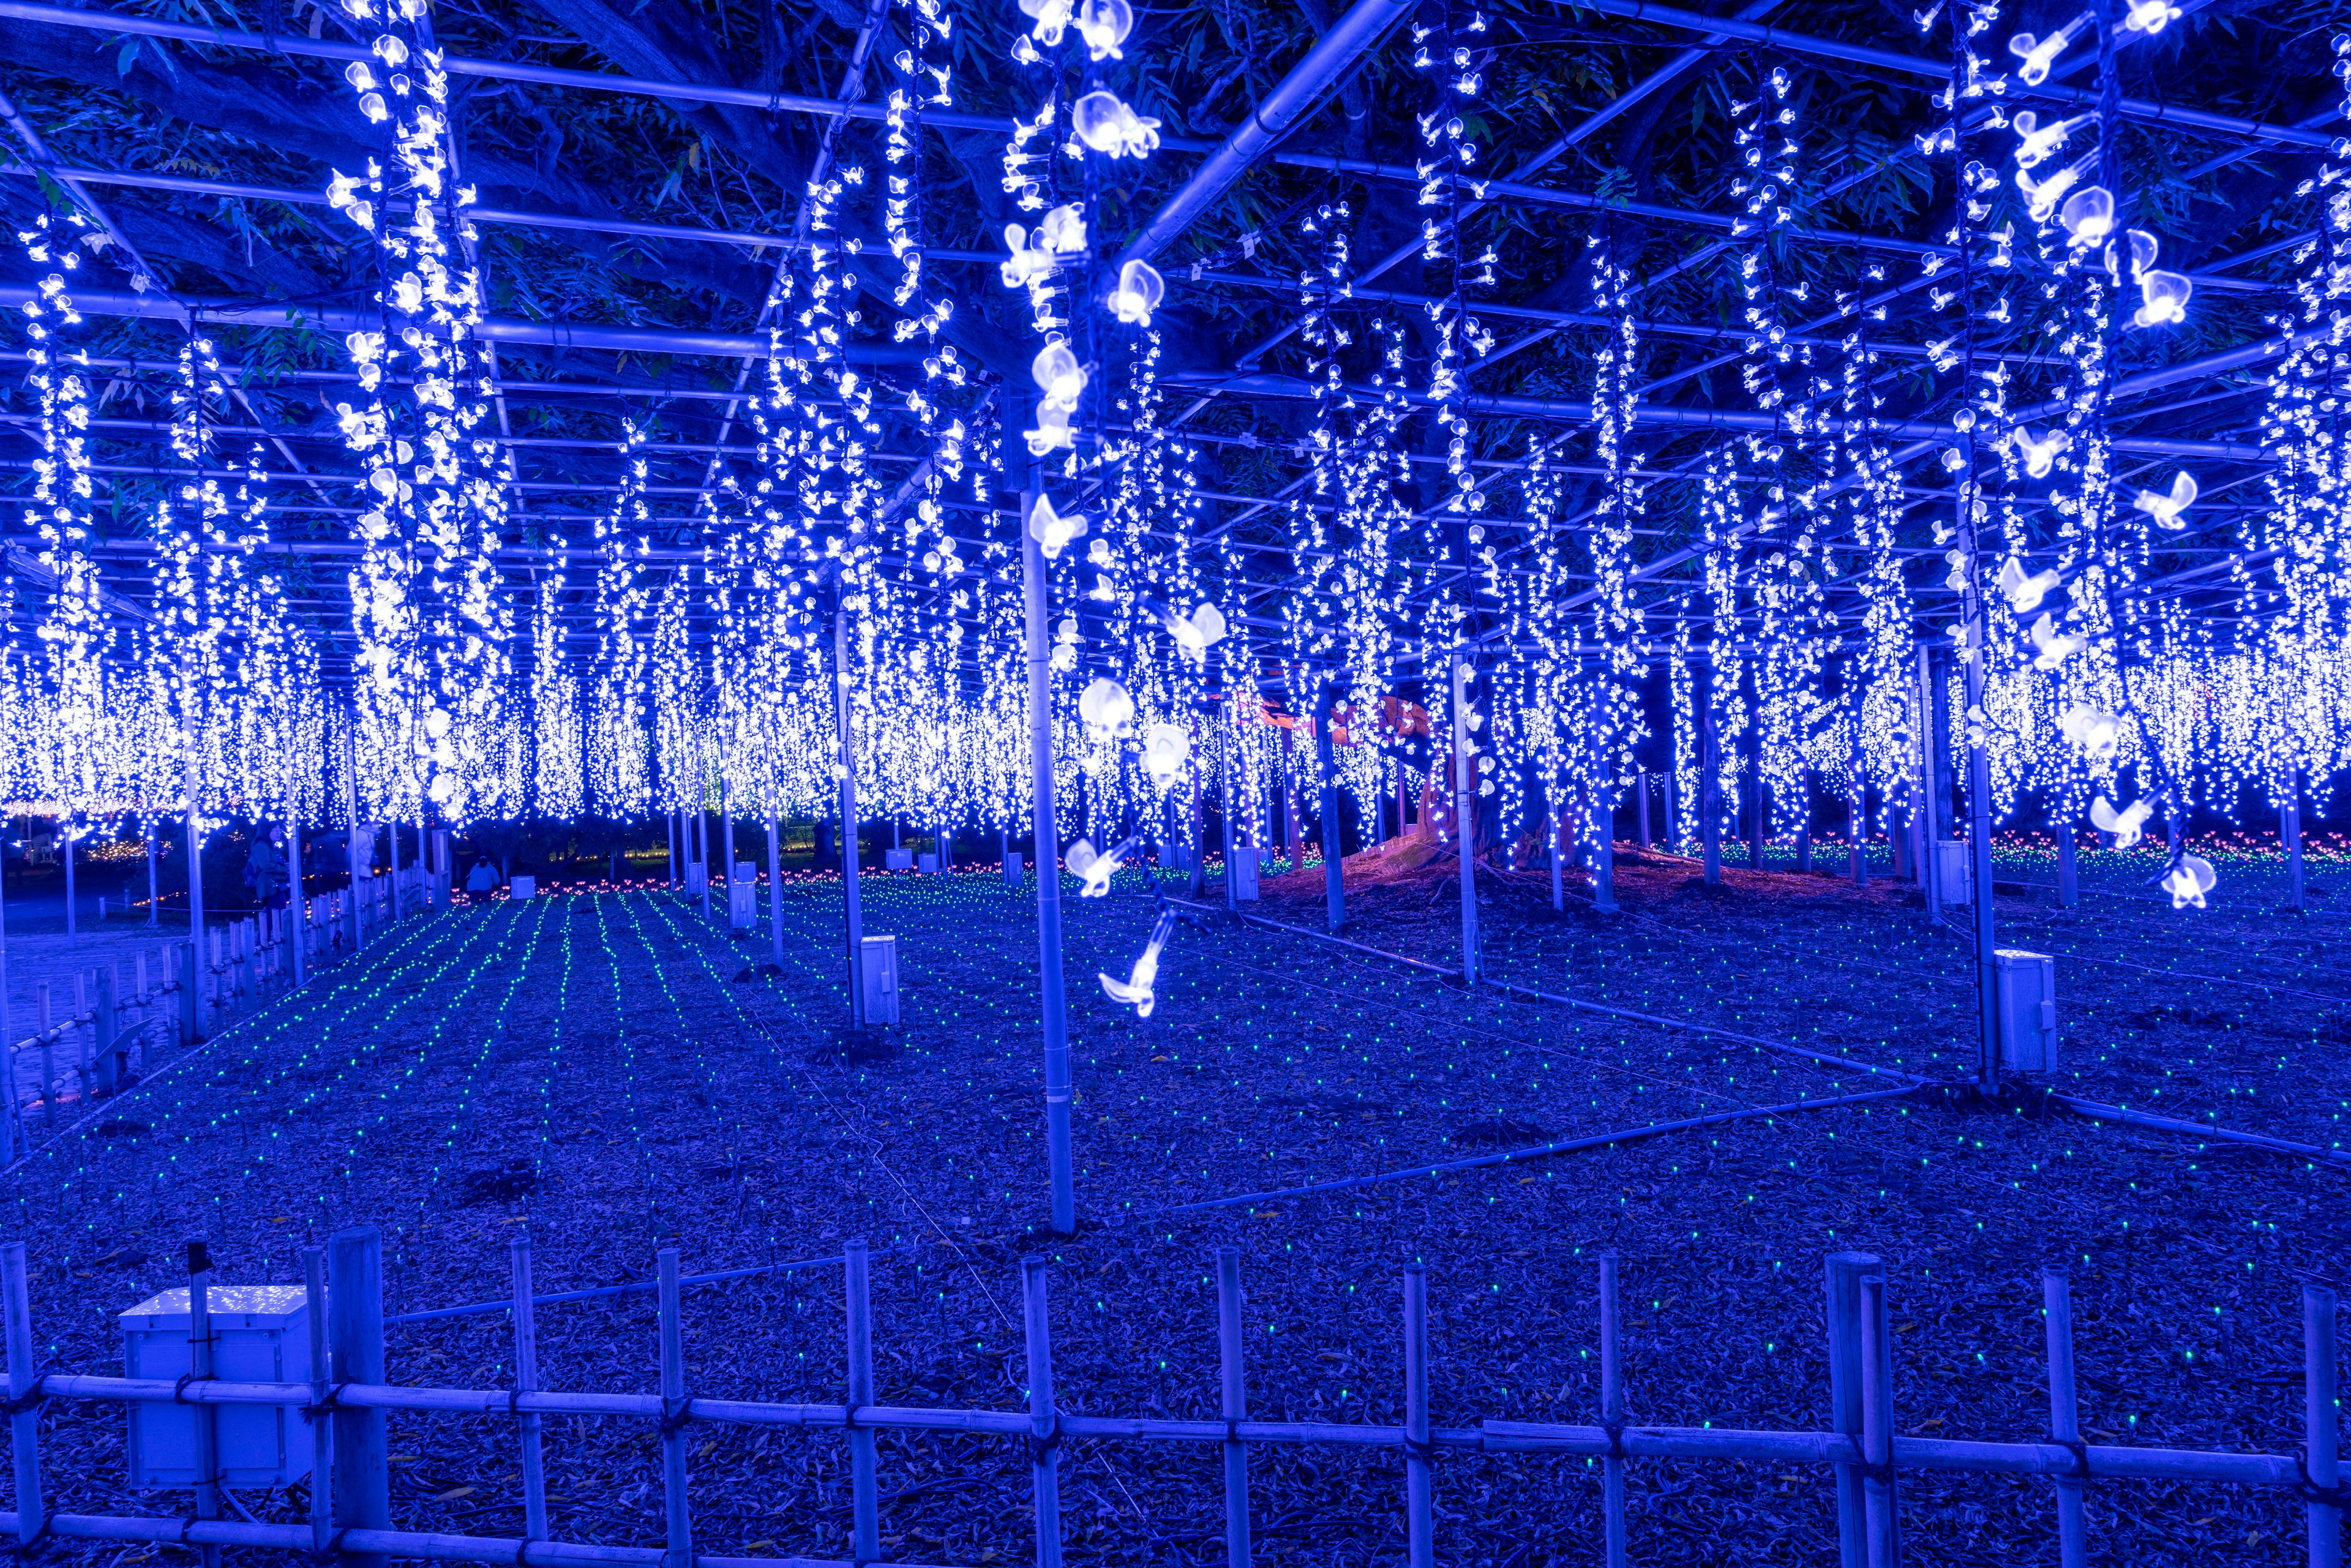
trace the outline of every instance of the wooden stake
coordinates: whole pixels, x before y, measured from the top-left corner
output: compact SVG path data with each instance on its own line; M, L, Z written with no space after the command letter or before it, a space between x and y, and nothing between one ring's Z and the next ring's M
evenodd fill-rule
M2307 1281L2304 1288L2305 1342L2305 1449L2304 1466L2310 1487L2323 1492L2336 1492L2341 1479L2337 1443L2336 1298L2332 1291ZM2305 1508L2311 1568L2340 1568L2342 1561L2342 1510L2339 1504L2313 1498Z
M325 1412L330 1386L325 1252L318 1247L302 1249L313 1411L304 1413L310 1435L311 1462L308 1479L309 1507L313 1552L326 1554L333 1537L331 1456L329 1417Z
M335 1233L329 1239L328 1303L333 1381L340 1383L382 1384L385 1380L381 1293L381 1240L375 1226L359 1226ZM340 1406L333 1413L332 1522L337 1529L390 1530L386 1413L380 1409ZM390 1568L388 1553L346 1552L341 1568Z
M1411 1568L1434 1568L1432 1448L1427 1387L1426 1277L1424 1266L1416 1262L1405 1266L1405 1437L1407 1562Z
M1218 1331L1221 1372L1220 1416L1228 1424L1245 1420L1247 1412L1242 1304L1238 1249L1226 1245L1217 1251ZM1249 1508L1249 1458L1247 1443L1232 1436L1223 1444L1223 1460L1228 1568L1247 1568L1251 1554Z
M688 1483L686 1427L691 1408L686 1391L679 1294L679 1255L676 1248L662 1249L658 1255L660 1389L665 1413L661 1427L667 1549L666 1568L695 1568Z
M9 1423L19 1542L27 1560L47 1531L49 1511L45 1501L38 1447L38 1409L28 1398L36 1383L35 1358L26 1281L26 1249L22 1242L0 1244L0 1295L5 1295L7 1381L13 1409Z
M1862 1484L1867 1568L1896 1568L1899 1561L1896 1494L1892 1473L1893 1394L1888 1368L1890 1351L1884 1276L1873 1274L1861 1279L1861 1362L1862 1448L1865 1467Z
M1062 1554L1058 1483L1059 1425L1055 1396L1049 1322L1045 1260L1032 1256L1022 1260L1024 1322L1029 1390L1031 1469L1037 1568L1061 1568Z
M860 1563L879 1560L880 1552L876 1434L873 1428L854 1424L857 1411L876 1403L873 1378L868 1248L863 1239L853 1239L844 1245L844 1292L846 1313L848 1385L847 1399L852 1425L848 1436L851 1463L852 1516L852 1559Z
M2056 1442L2081 1451L2068 1278L2062 1270L2044 1269L2043 1278L2051 1408L2051 1435ZM2086 1568L2088 1555L2083 1479L2075 1476L2055 1477L2061 1568Z
M1601 1410L1603 1425L1612 1434L1612 1448L1620 1442L1625 1416L1618 1306L1618 1255L1612 1250L1600 1255ZM1604 1552L1607 1568L1625 1568L1628 1549L1624 1458L1613 1453L1603 1459Z
M525 1394L538 1391L539 1385L536 1356L535 1311L531 1244L527 1233L510 1242L510 1255L517 1391ZM518 1435L525 1511L525 1536L535 1541L549 1538L549 1529L547 1516L541 1416L527 1411L518 1417Z

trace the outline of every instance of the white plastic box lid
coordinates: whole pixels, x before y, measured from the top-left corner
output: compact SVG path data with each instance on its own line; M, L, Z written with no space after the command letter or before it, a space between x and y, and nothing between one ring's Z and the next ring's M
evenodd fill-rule
M308 1292L303 1285L219 1285L207 1288L208 1311L215 1327L282 1328L306 1312ZM119 1315L125 1331L187 1330L189 1323L189 1291L185 1286L166 1289Z

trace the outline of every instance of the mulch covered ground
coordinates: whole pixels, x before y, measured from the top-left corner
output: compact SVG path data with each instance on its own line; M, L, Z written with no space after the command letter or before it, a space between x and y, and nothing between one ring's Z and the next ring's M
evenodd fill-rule
M180 1275L181 1243L206 1236L229 1282L299 1279L299 1248L359 1220L383 1227L393 1314L503 1297L509 1240L528 1230L542 1292L650 1280L662 1245L695 1272L833 1256L851 1236L872 1242L881 1400L1018 1409L1024 1396L1018 1260L1048 1257L1063 1405L1102 1415L1216 1413L1215 1249L1242 1250L1250 1409L1268 1417L1390 1423L1401 1417L1401 1268L1426 1265L1437 1422L1597 1419L1596 1256L1622 1258L1629 1412L1634 1422L1793 1427L1826 1424L1823 1257L1875 1252L1890 1272L1902 1432L2022 1439L2046 1432L2039 1270L2072 1270L2085 1425L2095 1440L2293 1452L2300 1446L2301 1275L2339 1273L2351 1241L2351 1172L1936 1092L1430 1177L1428 1165L1684 1117L1869 1090L1869 1064L1955 1078L1974 1060L1968 937L1930 925L1902 885L1732 870L1710 891L1687 861L1626 854L1616 915L1551 907L1547 876L1481 878L1487 972L1599 1004L1793 1044L1833 1060L1460 986L1371 956L1205 914L1176 929L1148 1021L1102 997L1096 971L1124 977L1155 917L1141 886L1066 904L1081 1232L1047 1237L1033 900L989 873L865 880L866 929L899 936L904 1015L885 1056L845 1061L839 883L787 883L783 974L747 977L768 946L705 925L699 903L646 891L545 898L418 920L153 1080L9 1177L44 1356L76 1371L120 1364L115 1314ZM2197 913L2105 894L2065 913L2031 894L2000 900L2001 943L2058 954L2068 1090L2091 1097L2333 1145L2351 1095L2350 926L2240 907ZM1635 1555L1679 1564L1833 1561L1829 1478L1817 1469L1639 1462L1630 1481ZM695 1393L786 1399L841 1396L841 1273L823 1262L687 1292L685 1323ZM835 1437L709 1427L693 1446L696 1543L716 1553L847 1555L845 1446ZM1061 1465L1071 1562L1144 1564L1221 1562L1223 1503L1213 1448L1072 1441ZM1027 1449L999 1438L883 1437L883 1534L892 1558L974 1564L1029 1559ZM1598 1555L1598 1476L1578 1459L1446 1456L1437 1464L1439 1561L1462 1564L1582 1563ZM1402 1465L1393 1450L1287 1448L1253 1457L1259 1562L1386 1564L1402 1550ZM2094 1483L2093 1536L2113 1562L2301 1562L2299 1500L2217 1488ZM403 1527L518 1533L516 1444L504 1421L395 1419L394 1512ZM654 1435L641 1423L549 1421L551 1511L560 1538L658 1545L663 1500ZM2047 1483L1904 1474L1910 1559L1929 1563L2054 1561ZM550 1387L652 1391L656 1348L649 1295L541 1308L540 1368ZM1435 864L1353 869L1351 939L1458 967L1458 887ZM181 1511L185 1496L126 1493L120 1411L50 1406L42 1418L53 1506L82 1511ZM395 1381L499 1387L512 1375L507 1322L496 1314L392 1327ZM1269 879L1261 915L1318 923L1321 872ZM241 1499L258 1517L300 1518L300 1489ZM1290 1189L1418 1168L1425 1174L1311 1196Z

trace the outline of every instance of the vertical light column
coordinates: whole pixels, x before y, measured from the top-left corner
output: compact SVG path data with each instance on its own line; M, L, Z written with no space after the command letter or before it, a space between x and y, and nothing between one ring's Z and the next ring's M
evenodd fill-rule
M1333 752L1333 692L1330 682L1324 682L1316 725L1317 761L1321 782L1322 853L1323 858L1327 925L1332 932L1337 932L1344 923L1345 906L1342 862L1343 849Z
M862 917L857 847L855 772L856 758L852 719L852 695L845 606L837 601L834 621L834 689L841 775L839 792L851 1025L861 1028L865 1021L862 974Z

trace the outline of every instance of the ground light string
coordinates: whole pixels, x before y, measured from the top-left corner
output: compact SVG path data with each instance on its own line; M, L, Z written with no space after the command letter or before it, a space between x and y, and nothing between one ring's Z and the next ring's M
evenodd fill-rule
M258 1026L268 1024L267 1035L276 1036L326 1009L345 991L354 990L367 979L379 977L381 962L392 955L385 952L380 956L362 955L359 966L339 965L331 972L335 983L322 987L319 981L278 999L308 1005L258 1009L226 1023L207 1040L147 1073L100 1107L89 1111L41 1144L28 1147L16 1161L0 1170L0 1176L22 1170L35 1156L51 1155L87 1126L117 1112L125 1103L181 1075L183 1068L219 1054L216 1048L235 1039L248 1045L266 1042L244 1038L262 1032ZM186 1103L183 1097L166 1114L174 1116ZM343 1010L363 998L352 998ZM214 1063L224 1073L227 1067ZM208 1087L222 1082L216 1077Z
M1014 1322L967 1255L925 1207L871 1138L858 1132L849 1118L804 1069L801 1075L836 1117L845 1133L867 1144L875 1165L884 1172L922 1222L933 1231L939 1244L954 1256L1008 1330ZM767 1022L745 1008L728 982L709 961L710 948L682 931L663 901L654 898L651 905L685 950L695 955L714 988L728 999L740 1020L775 1046L779 1045ZM787 995L779 986L773 993L781 998Z

